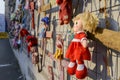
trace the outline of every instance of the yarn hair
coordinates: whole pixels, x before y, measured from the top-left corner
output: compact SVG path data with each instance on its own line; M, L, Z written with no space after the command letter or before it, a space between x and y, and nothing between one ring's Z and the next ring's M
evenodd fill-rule
M81 20L83 25L83 29L92 33L94 33L96 29L99 22L99 20L95 14L88 12L84 12L86 13L82 13L78 14L74 19L73 17L73 22L75 22L75 21L80 19Z

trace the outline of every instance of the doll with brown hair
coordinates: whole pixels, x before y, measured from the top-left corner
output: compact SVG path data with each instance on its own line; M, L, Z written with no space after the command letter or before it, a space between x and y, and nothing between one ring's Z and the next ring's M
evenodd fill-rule
M75 74L78 79L84 79L87 75L87 69L85 65L84 64L84 60L90 60L91 58L91 57L90 53L88 49L88 45L87 36L84 30L90 31L90 32L94 31L98 23L98 19L94 14L87 12L86 13L82 13L76 16L73 20L74 24L73 29L75 35L74 36L74 37L69 46L66 53L66 58L70 59L70 64L69 62L67 70L70 75L74 75Z

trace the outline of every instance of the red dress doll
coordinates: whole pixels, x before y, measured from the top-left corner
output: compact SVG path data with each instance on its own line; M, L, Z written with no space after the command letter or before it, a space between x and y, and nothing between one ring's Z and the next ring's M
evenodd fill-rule
M75 74L78 79L82 79L86 77L87 75L87 69L85 65L84 64L84 60L90 60L91 58L90 51L89 53L88 46L87 37L84 31L84 30L88 30L89 28L89 31L93 29L97 26L98 21L96 17L97 16L92 15L94 14L88 13L82 13L78 15L72 20L74 21L74 25L73 30L75 35L68 48L66 54L66 59L67 57L70 61L69 66L68 64L68 68L67 70L70 75L74 75Z

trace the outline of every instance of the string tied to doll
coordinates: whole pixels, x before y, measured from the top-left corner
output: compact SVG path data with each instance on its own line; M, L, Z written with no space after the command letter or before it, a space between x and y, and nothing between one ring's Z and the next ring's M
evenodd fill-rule
M85 12L85 8L86 6L87 0L83 0L83 12Z

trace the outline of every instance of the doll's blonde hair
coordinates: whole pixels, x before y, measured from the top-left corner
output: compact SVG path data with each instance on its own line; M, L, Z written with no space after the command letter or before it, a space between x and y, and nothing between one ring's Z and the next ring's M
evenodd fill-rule
M74 19L73 17L73 22L80 19L82 21L83 29L87 31L92 32L94 33L98 24L99 20L95 14L88 12L84 12L86 13L82 13L78 14Z

